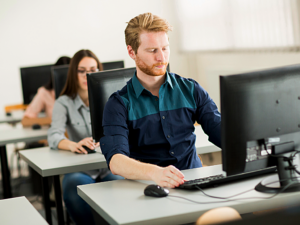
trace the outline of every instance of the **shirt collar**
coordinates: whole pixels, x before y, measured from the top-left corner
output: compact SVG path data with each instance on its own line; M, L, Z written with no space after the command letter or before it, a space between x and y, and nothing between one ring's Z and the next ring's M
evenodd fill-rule
M86 107L79 95L77 93L77 95L74 100L74 103L77 110L78 110L82 107Z
M144 89L145 89L139 81L136 75L136 71L132 79L133 88L135 92L137 98L138 98ZM169 74L167 70L166 73L166 80L163 84L168 83L173 90L173 85Z

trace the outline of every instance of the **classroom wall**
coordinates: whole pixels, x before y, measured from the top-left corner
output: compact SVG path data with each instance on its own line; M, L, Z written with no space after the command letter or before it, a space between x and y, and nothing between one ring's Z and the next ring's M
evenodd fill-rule
M22 104L22 93L19 68L29 66L50 64L54 63L62 55L72 56L76 52L81 49L91 49L98 57L103 62L108 61L125 60L125 67L131 67L135 66L134 62L127 54L124 35L124 31L128 21L139 14L147 12L151 12L165 18L170 22L174 29L170 34L170 41L171 51L170 64L171 70L181 74L187 74L187 59L178 49L178 37L179 31L176 22L176 17L173 9L174 5L174 1L170 0L153 0L149 1L131 0L84 0L54 0L50 1L30 0L13 0L5 1L1 0L0 5L0 64L1 68L0 79L0 113L5 105L18 104Z
M22 94L19 68L22 67L55 63L58 57L65 55L71 56L80 49L86 48L94 51L101 61L125 60L125 67L134 67L134 62L127 54L124 38L124 31L127 21L140 13L151 12L167 19L173 27L173 31L169 33L171 50L170 63L171 71L186 77L194 78L206 89L219 107L219 74L223 75L299 63L300 53L286 53L282 52L262 53L196 53L182 52L180 46L180 28L178 24L179 17L176 13L176 1L170 0L84 0L55 0L51 1L29 0L15 0L5 1L1 0L0 5L0 64L1 68L0 79L0 113L5 105L22 103Z
M191 65L190 70L194 70L197 71L197 79L200 84L206 89L221 111L220 106L219 78L219 75L227 75L241 73L258 70L277 67L288 65L296 64L300 64L300 53L294 52L271 52L267 53L234 53L204 54L198 53L191 56L195 63Z

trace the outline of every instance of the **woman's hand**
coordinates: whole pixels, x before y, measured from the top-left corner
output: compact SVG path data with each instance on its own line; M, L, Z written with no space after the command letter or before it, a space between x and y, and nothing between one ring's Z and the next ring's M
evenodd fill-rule
M83 139L77 143L76 142L72 142L69 147L72 152L77 153L83 154L87 154L87 151L82 147L85 146L93 150L94 149L99 146L99 141L98 143L94 143L92 137L88 137Z

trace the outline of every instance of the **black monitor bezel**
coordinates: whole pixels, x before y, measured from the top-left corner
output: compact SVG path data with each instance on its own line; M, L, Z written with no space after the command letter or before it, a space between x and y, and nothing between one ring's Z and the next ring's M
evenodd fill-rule
M297 89L300 85L300 64L288 66L226 76L220 76L220 87L221 111L222 115L221 126L222 159L223 169L228 175L231 175L258 170L275 171L274 161L267 157L262 157L262 159L250 161L246 162L246 149L259 145L261 140L268 142L271 138L278 137L281 143L291 141L292 138L295 142L295 148L299 150L300 140L300 113L298 117L295 112L300 109L300 93ZM295 125L291 126L293 122L298 121ZM254 101L256 95L260 96ZM285 119L280 121L280 116ZM258 128L258 120L261 126ZM252 91L252 95L248 94ZM266 95L262 94L266 91Z

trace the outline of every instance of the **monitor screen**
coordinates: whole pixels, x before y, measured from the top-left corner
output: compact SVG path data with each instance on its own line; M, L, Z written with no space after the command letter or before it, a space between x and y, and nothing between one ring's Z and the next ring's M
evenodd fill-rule
M134 68L118 69L114 70L104 71L93 73L87 75L88 89L89 100L91 119L92 131L92 135L95 142L99 142L100 139L103 135L102 123L102 119L104 107L107 101L112 94L117 91L122 89L126 84L133 76L135 72L135 66Z
M46 66L42 66L26 67L20 68L21 80L22 89L23 95L23 104L29 104L37 92L38 88L42 86L47 84L50 81L51 77L51 69L52 65L44 65Z
M113 62L106 62L102 63L103 69L104 70L109 70L113 69L124 68L124 61L115 61Z
M269 155L274 153L275 146L286 146L286 148L279 151L284 152L300 149L300 65L292 65L283 67L245 73L241 74L226 76L220 76L220 89L222 120L221 125L223 170L229 175L257 171L266 172L276 168L276 162Z
M60 94L63 89L66 82L68 70L69 69L69 65L63 65L59 66L54 66L51 68L53 85L55 93L55 98L57 99L60 95Z
M54 66L51 68L53 83L55 94L56 99L59 97L63 89L67 79L67 76L69 65L63 65L61 66ZM124 68L124 61L116 61L114 62L106 62L102 63L103 67L103 70L109 70L113 69Z

